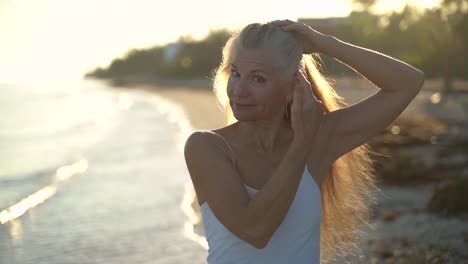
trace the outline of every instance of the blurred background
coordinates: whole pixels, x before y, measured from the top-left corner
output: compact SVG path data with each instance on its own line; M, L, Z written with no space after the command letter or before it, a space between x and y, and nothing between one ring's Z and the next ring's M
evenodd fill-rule
M183 146L188 135L196 129L215 129L225 125L224 116L217 106L211 83L212 72L220 63L222 47L231 34L249 23L285 19L300 21L324 33L333 35L345 41L390 55L425 71L426 80L422 91L394 123L369 143L375 152L376 172L381 192L377 194L370 226L363 237L360 250L336 263L468 263L468 122L468 0L427 0L397 1L388 0L270 1L142 1L57 1L0 0L0 263L206 263L207 247L197 203L183 157ZM323 55L324 72L334 83L335 90L350 103L356 102L376 92L378 88L334 59Z

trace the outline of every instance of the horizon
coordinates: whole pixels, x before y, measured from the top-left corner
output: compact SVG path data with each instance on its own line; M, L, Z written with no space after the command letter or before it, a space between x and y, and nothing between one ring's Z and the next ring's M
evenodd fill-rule
M149 0L112 2L104 1L94 2L90 0L77 2L53 0L46 0L42 2L28 2L24 0L7 0L0 2L0 68L2 74L0 81L37 81L81 79L85 73L98 67L107 67L113 59L120 57L130 50L161 46L175 42L182 36L190 36L196 40L204 39L211 30L225 29L234 30L253 22L266 22L278 19L290 19L296 21L300 18L346 17L352 10L351 0L336 0L324 2L317 5L305 0L292 1L285 7L283 2L276 5L264 0L245 4L247 0L238 1L233 4L230 12L191 11L210 6L209 10L226 9L224 2L211 0L195 2L183 2L184 8L180 9L181 3L167 2L161 5ZM377 13L392 10L399 10L407 3L423 8L439 5L440 0L419 0L401 1L381 0L375 9ZM169 14L177 12L179 20L171 24ZM268 12L259 13L267 4Z

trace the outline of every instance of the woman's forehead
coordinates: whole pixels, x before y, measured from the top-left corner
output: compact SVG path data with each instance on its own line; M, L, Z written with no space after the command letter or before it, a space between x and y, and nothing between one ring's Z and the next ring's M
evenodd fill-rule
M273 52L263 49L240 49L235 52L231 64L237 68L241 68L247 70L251 70L260 69L266 71L271 72L275 71L276 65L274 65Z

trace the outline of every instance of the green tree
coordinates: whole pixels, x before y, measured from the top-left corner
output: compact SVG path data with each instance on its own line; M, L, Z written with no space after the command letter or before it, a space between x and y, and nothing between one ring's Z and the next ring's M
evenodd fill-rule
M360 11L368 11L374 7L377 4L378 0L352 0L352 5L353 3L354 8Z

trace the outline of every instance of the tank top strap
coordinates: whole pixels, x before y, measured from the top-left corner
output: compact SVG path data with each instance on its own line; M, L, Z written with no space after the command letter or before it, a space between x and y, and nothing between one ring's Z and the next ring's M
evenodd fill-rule
M226 144L230 151L232 155L231 154L231 159L234 166L236 166L236 163L237 161L235 153L230 145L226 139L221 134L213 132L214 133L220 137Z

